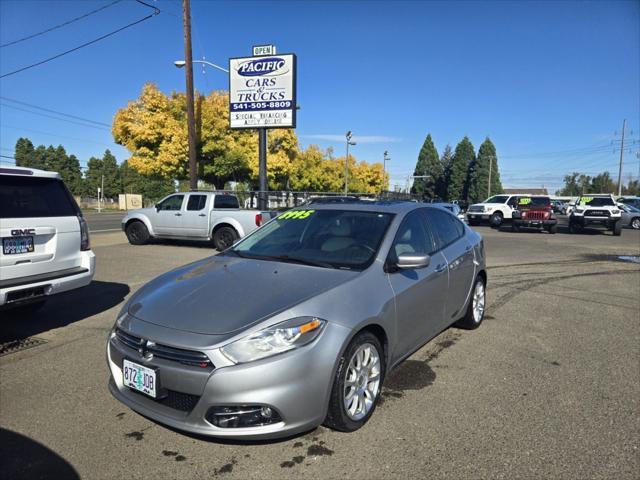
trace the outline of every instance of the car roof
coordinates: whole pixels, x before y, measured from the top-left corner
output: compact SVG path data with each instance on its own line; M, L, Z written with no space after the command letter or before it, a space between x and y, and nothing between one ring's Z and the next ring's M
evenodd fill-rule
M375 201L367 201L332 204L315 204L307 206L296 207L296 209L307 209L312 206L314 210L332 210L355 211L385 213L402 214L420 208L431 208L441 210L443 209L435 205L431 207L431 204L415 202L403 200L379 200Z
M25 176L45 178L61 178L60 174L56 172L48 171L32 168L28 168L16 166L10 167L0 167L0 175Z

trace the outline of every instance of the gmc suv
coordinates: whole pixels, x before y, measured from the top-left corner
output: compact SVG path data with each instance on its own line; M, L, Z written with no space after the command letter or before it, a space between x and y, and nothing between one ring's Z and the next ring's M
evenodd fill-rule
M0 308L17 307L33 310L43 305L48 296L84 286L91 282L95 269L95 256L90 248L88 228L77 204L58 173L26 168L0 168L0 234L2 246L0 253Z

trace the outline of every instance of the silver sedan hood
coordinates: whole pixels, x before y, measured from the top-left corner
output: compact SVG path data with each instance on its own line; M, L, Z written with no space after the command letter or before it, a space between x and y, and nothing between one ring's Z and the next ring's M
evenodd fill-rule
M139 290L129 302L128 314L146 322L188 332L213 335L234 333L247 328L269 317L354 278L361 272L317 267L271 261L252 260L223 256L215 256L179 268L154 279Z

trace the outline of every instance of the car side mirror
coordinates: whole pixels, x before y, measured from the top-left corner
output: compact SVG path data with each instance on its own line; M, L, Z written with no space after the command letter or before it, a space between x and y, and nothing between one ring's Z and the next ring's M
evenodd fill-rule
M160 210L160 204L155 204L155 208L157 212Z
M408 253L403 253L398 256L398 259L396 265L398 269L418 269L427 267L430 263L430 255L426 254Z

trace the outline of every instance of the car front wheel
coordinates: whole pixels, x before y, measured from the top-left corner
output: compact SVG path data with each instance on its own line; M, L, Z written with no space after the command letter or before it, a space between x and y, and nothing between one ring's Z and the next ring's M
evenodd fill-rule
M140 221L133 221L126 226L125 233L130 244L135 245L143 245L148 242L150 237L149 232L145 224Z
M379 399L386 366L382 346L378 338L372 332L364 331L355 336L340 358L338 366L334 379L325 425L335 430L347 432L355 431L364 425L373 413Z
M495 228L499 228L503 222L503 215L502 213L498 211L493 213L490 218L490 222L491 226Z

